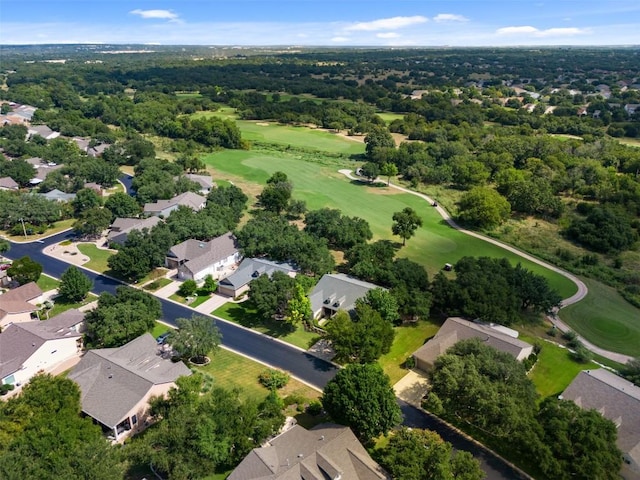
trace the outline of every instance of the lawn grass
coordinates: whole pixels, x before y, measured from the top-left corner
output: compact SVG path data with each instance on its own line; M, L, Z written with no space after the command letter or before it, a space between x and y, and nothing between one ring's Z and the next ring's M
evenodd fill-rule
M600 347L636 357L640 355L640 317L637 309L623 299L615 289L594 280L585 278L583 279L589 290L588 294L582 301L564 308L560 311L560 318L579 334Z
M306 350L319 338L318 335L312 332L305 331L301 324L292 329L287 323L271 319L266 320L257 314L256 310L252 309L247 302L237 303L228 302L211 313L211 314L254 330L279 339Z
M171 283L172 281L171 279L165 278L160 278L158 279L153 281L143 286L143 290L144 289L148 291L154 292L167 285Z
M406 116L403 114L387 112L378 112L377 115L382 118L385 122L385 123L389 124L395 120L401 120Z
M79 308L92 302L96 301L99 298L95 295L90 293L83 301L79 302L70 302L66 301L63 297L58 297L54 300L54 304L53 308L49 312L49 318L52 318L57 315L71 309L75 308Z
M87 263L83 264L84 267L97 272L102 273L106 272L109 268L107 263L109 258L114 255L114 252L109 250L99 249L94 243L79 243L77 246L78 250L84 255L90 259Z
M163 323L156 321L153 329L151 333L155 339L156 338L164 333L169 331L173 329L172 328Z
M40 289L44 292L55 289L60 285L60 281L53 278L47 275L42 274L36 283Z
M189 306L189 307L194 309L211 298L210 294L201 291L197 291L197 296L194 300L187 304L187 299L178 293L177 292L173 294L169 297L170 299Z
M293 196L306 202L308 209L313 210L327 207L340 209L346 215L360 217L368 221L375 239L388 239L398 242L398 238L391 235L392 215L408 206L416 210L423 220L423 226L417 230L415 236L407 241L407 245L399 249L398 256L409 258L424 266L432 277L447 263L454 263L464 256L487 256L497 258L506 258L513 264L521 263L524 267L547 278L564 299L577 291L575 284L561 275L520 257L497 246L464 234L450 227L430 205L419 197L381 185L371 185L349 180L337 171L340 167L339 163L329 160L324 164L320 158L313 162L302 162L294 155L282 152L249 151L218 152L207 156L203 160L223 175L228 174L241 177L250 182L264 184L270 175L279 170L287 173L294 186Z
M543 345L535 365L528 375L536 387L536 389L540 396L540 401L550 396L557 396L567 387L580 371L596 367L594 363L581 364L572 359L570 353L567 349L553 343L544 341L546 342L537 342ZM520 339L533 344L537 339L521 335Z
M406 360L412 353L423 345L427 339L433 336L441 326L435 322L427 321L421 321L414 324L396 327L394 328L395 336L393 344L390 351L381 357L378 361L384 371L390 378L392 386L409 372L403 365Z
M27 239L23 234L15 235L11 235L8 231L0 230L0 235L13 242L19 243L24 242L30 242L37 240L71 229L76 220L74 219L67 219L65 220L61 220L56 222L42 234L38 234L28 235Z

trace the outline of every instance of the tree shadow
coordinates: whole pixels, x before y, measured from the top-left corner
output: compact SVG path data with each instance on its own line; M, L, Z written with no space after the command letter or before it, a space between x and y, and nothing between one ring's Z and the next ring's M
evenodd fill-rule
M283 337L292 333L295 331L295 327L283 321L279 321L271 318L267 319L250 309L241 304L235 304L226 310L230 318L235 322L246 328L256 329L270 336L277 338Z

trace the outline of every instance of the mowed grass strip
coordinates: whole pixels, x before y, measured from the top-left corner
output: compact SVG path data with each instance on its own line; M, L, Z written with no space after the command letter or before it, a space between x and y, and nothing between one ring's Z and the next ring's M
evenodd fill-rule
M82 254L90 259L89 261L81 266L102 273L106 272L109 268L107 264L108 260L114 253L113 251L100 249L93 243L80 243L76 246Z
M206 156L203 160L220 173L242 177L247 181L262 184L276 171L286 172L294 186L293 197L305 201L310 210L327 207L340 209L344 215L361 217L369 222L375 239L388 239L399 242L399 238L391 235L392 215L408 206L416 210L423 220L423 225L398 253L397 257L407 257L424 266L432 277L447 263L454 263L464 256L486 256L496 258L506 258L514 265L520 263L526 268L545 277L564 299L572 295L578 290L575 284L561 275L487 242L464 234L450 227L428 202L412 194L404 193L381 184L375 185L350 180L337 171L341 166L335 162L324 166L321 162L303 162L283 152L236 151L216 153ZM354 170L357 164L347 163Z
M623 299L616 290L592 279L583 279L589 290L588 295L581 301L576 304L568 306L560 311L560 318L582 336L600 347L636 357L640 356L640 317L637 309Z
M408 370L403 366L407 358L437 332L441 325L428 321L421 321L414 324L396 327L394 328L395 336L392 346L389 352L381 357L378 362L389 377L393 386L396 383L408 373Z
M59 288L60 283L59 281L45 274L42 274L36 283L40 289L44 292Z

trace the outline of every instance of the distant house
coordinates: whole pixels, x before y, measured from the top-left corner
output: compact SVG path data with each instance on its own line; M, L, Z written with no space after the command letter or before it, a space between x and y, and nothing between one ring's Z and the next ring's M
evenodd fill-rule
M93 157L97 157L102 155L103 151L111 145L104 143L94 146L90 146L91 140L86 138L78 137L71 138L76 144L81 151L86 152L89 156Z
M110 228L107 238L107 243L110 244L112 243L120 245L124 245L130 232L134 230L142 231L144 228L150 229L152 228L162 221L159 217L153 216L152 217L142 218L116 218Z
M30 185L36 185L40 183L52 172L58 169L62 168L63 165L59 165L55 163L51 162L47 162L41 158L37 157L33 157L25 160L29 163L36 169L35 177L30 180Z
M76 194L70 193L66 193L58 189L54 189L46 193L40 193L39 195L46 199L52 201L61 202L68 202L72 201L76 198Z
M316 285L309 296L312 310L314 318L329 317L333 316L338 310L344 310L350 312L354 310L356 300L365 296L370 289L381 288L376 285L342 274L325 274Z
M185 174L181 176L193 182L198 183L201 187L199 191L201 194L206 195L211 191L211 189L216 187L216 185L213 181L210 175L190 174ZM181 177L175 177L174 179L176 180Z
M636 112L640 111L640 104L625 104L624 109L627 113L630 116L634 115Z
M572 401L585 410L594 409L617 425L617 446L623 453L624 463L621 474L627 480L640 480L640 387L604 369L582 370L564 391L560 398Z
M50 372L64 363L78 358L82 348L82 326L85 314L76 309L71 309L46 321L33 321L12 324L6 327L0 334L0 383L19 386L25 384L39 371Z
M111 440L120 442L132 434L143 430L148 422L148 402L151 397L166 395L178 377L191 375L191 371L181 362L172 362L168 355L163 355L162 349L151 334L147 333L121 347L89 350L67 376L79 385L81 392L82 412L100 425Z
M479 339L489 346L511 355L519 361L526 359L533 351L533 346L517 338L518 332L499 325L489 325L476 323L457 317L449 317L433 338L413 353L416 368L427 371L432 368L436 359L459 341L475 338Z
M31 314L39 310L37 304L42 302L42 291L34 281L10 290L0 295L0 328L12 323L28 322L32 320Z
M17 182L10 177L1 177L0 180L0 190L18 190L19 186Z
M234 273L222 279L218 283L218 293L232 297L236 297L249 289L249 285L251 281L264 274L270 277L274 272L279 271L291 276L295 276L297 271L295 267L287 263L274 262L269 260L258 258L244 258Z
M102 186L94 182L88 182L83 185L83 188L93 190L98 196L102 197L104 193L104 190Z
M51 140L60 136L60 132L53 131L52 129L45 125L37 125L33 126L29 126L28 129L27 137L30 138L36 135L38 135L47 140Z
M348 427L332 424L321 424L309 430L297 425L269 441L264 446L252 450L226 479L229 480L323 480L328 479L357 480L381 480L390 478L386 472L371 458L366 450Z
M158 200L157 202L144 204L144 213L148 215L168 217L171 212L175 210L180 206L185 206L197 211L201 210L206 204L206 199L207 198L192 192L186 192L168 200Z
M171 248L166 257L166 266L170 269L177 269L179 278L199 281L210 275L217 280L223 271L240 261L241 255L237 247L235 236L230 232L206 242L190 239Z

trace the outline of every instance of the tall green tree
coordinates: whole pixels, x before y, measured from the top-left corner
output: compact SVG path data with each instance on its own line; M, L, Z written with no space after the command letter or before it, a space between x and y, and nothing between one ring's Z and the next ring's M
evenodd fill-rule
M511 207L508 201L501 195L493 189L486 187L475 187L463 195L458 204L459 208L459 217L462 221L480 228L491 228L501 224L509 217L511 211Z
M392 234L400 236L403 240L403 245L405 245L407 240L413 236L418 227L423 226L422 218L418 215L416 211L409 207L405 207L401 212L395 212L392 217L393 221L392 230Z
M260 204L265 210L277 213L278 214L285 210L291 198L293 187L292 183L288 179L287 175L282 172L275 172L267 181L267 183L261 194L257 197Z
M380 174L387 177L388 181L388 185L390 185L390 177L398 175L398 169L397 167L394 163L388 162L381 164L380 170Z
M141 211L140 205L138 203L132 196L122 192L118 192L109 196L105 201L104 206L112 213L112 219L123 217L125 218L130 217L135 217L139 215Z
M112 221L112 215L110 211L104 208L97 207L93 207L83 211L80 215L78 220L73 224L73 228L77 235L83 237L95 238L100 236L102 232L108 228Z
M11 246L10 242L4 239L0 239L0 254L8 252L10 250Z
M78 302L84 299L93 286L93 282L87 276L74 266L71 266L63 273L60 279L59 294L71 302Z
M481 469L478 461L468 452L460 451L454 453L451 444L445 441L436 433L428 430L416 429L409 429L404 427L391 434L388 444L376 452L378 460L396 480L419 480L428 479L451 480L482 480L485 475Z
M15 281L22 285L32 282L37 282L43 270L43 266L34 261L29 256L25 256L14 261L11 266L7 271L7 275Z
M322 398L322 403L324 408L334 421L349 426L363 443L368 444L376 437L389 431L400 423L402 415L389 379L378 364L352 364L339 371L333 379L329 381L324 390Z
M193 315L191 319L181 318L177 319L178 329L171 332L166 341L183 357L189 359L194 359L195 363L205 363L206 356L215 352L218 348L221 341L221 335L219 330L212 318L199 315Z

